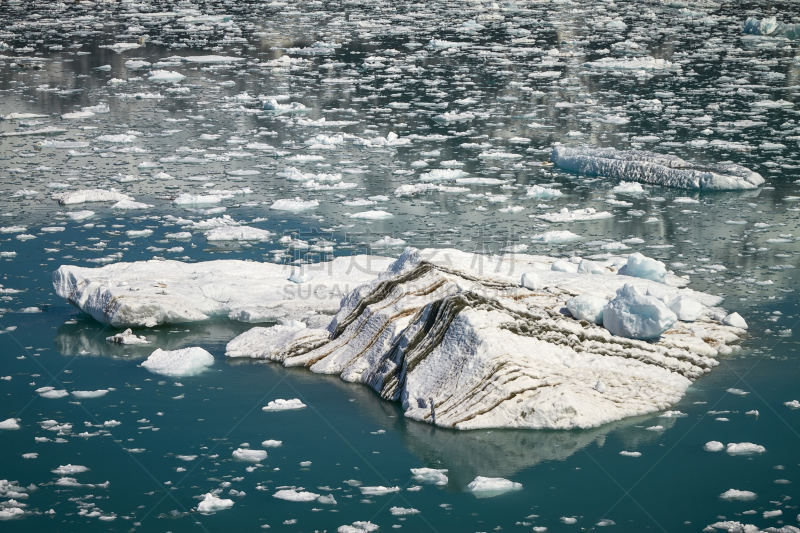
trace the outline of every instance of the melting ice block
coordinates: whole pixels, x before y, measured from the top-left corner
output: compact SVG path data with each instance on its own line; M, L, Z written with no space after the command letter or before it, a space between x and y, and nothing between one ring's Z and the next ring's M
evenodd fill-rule
M625 181L633 181L678 188L700 190L731 190L754 189L763 184L764 180L761 175L742 166L731 163L718 164L713 168L707 168L684 160L676 156L636 150L620 151L613 148L601 148L586 146L575 146L557 145L553 148L551 159L555 165L567 171L594 176L603 176Z
M179 377L195 375L200 373L213 364L214 360L213 355L202 348L198 347L189 347L181 349L169 351L160 349L156 349L141 365L152 372L172 377Z
M400 402L406 417L444 427L467 429L495 427L552 428L589 428L627 417L665 409L677 402L690 384L717 364L716 355L726 353L744 331L711 318L725 316L714 296L671 285L674 280L669 275L664 283L616 274L616 268L625 261L618 257L595 263L600 268L578 271L551 270L556 258L519 254L491 256L448 250L417 250L408 248L381 276L360 286L342 300L340 309L325 330L286 324L269 328L255 328L228 343L228 355L257 357L279 362L287 366L305 366L313 372L338 375L345 381L367 384L385 399ZM598 325L577 320L563 310L569 299L582 295L606 302L615 298L620 290L659 308L654 322L662 334L664 324L673 320L668 332L651 342L619 336ZM692 322L680 322L662 301L684 294L712 310ZM536 290L522 286L522 273L536 272Z

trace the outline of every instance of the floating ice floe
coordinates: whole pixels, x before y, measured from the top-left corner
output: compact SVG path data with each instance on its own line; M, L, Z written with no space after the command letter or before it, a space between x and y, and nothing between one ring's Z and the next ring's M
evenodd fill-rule
M0 422L0 430L16 430L20 429L19 419L13 418L8 418Z
M89 471L88 467L81 465L75 465L69 464L65 465L62 465L51 472L60 476L69 475L73 475Z
M595 208L589 207L580 209L570 210L565 207L556 212L537 215L537 218L550 222L556 223L563 222L573 222L595 220L609 218L613 217L612 213L605 211L598 212Z
M507 492L514 491L522 489L522 484L502 478L478 476L467 485L467 490L473 493L477 498L485 498L498 496Z
M74 397L78 399L92 399L102 397L109 393L111 391L108 389L98 389L96 390L88 391L76 390L70 392Z
M263 242L268 241L272 238L274 234L268 230L247 226L229 226L213 228L205 233L207 240L212 242L219 241L252 241Z
M731 501L749 501L757 499L757 494L755 492L744 490L730 489L719 495L721 499Z
M585 146L577 146L555 145L550 158L555 165L567 171L593 176L602 176L625 181L633 181L678 188L702 190L731 190L754 189L763 184L764 180L761 175L742 166L732 163L719 164L713 168L707 168L684 160L676 156L636 150L620 151L613 148L600 148Z
M318 373L337 374L346 381L366 383L386 399L400 401L407 417L446 427L465 429L493 427L559 428L592 427L626 417L665 409L680 399L691 382L717 365L716 355L731 351L727 345L737 340L744 330L719 323L725 312L715 307L721 300L713 296L649 280L615 274L616 268L625 262L621 257L598 263L599 269L587 272L553 270L554 258L517 254L506 256L485 256L450 250L407 250L384 274L348 294L327 329L306 328L299 324L250 330L228 344L229 355L265 358L291 366L305 366ZM650 342L614 335L606 328L579 321L563 311L568 299L585 293L612 302L619 291L630 309L609 305L624 334L649 338L657 328L662 335ZM663 301L682 295L689 296L709 309L694 322L678 321ZM635 307L641 295L660 303L659 313ZM521 276L530 273L538 278L534 289L522 287ZM668 282L685 281L670 275ZM662 330L669 317L673 326Z
M219 497L212 493L207 493L203 496L203 500L197 505L197 511L201 513L208 514L231 508L235 503L230 499L224 499Z
M262 461L267 458L267 452L264 450L260 450L245 448L238 448L232 452L232 457L236 459L241 461L252 462L256 463Z
M645 57L619 58L605 57L597 60L584 63L585 66L592 69L613 70L621 70L625 71L630 70L637 71L641 70L645 71L662 70L679 70L680 66L661 58Z
M167 350L157 349L140 365L152 372L172 377L192 376L200 373L213 364L214 360L213 355L202 348L198 347L190 347L176 350Z
M148 80L155 83L171 83L173 84L178 83L184 79L186 79L184 75L177 72L164 70L153 70L148 77Z
M350 218L366 220L383 220L391 218L395 215L386 211L380 210L369 210L371 211L366 211L352 214L348 215Z
M296 196L294 199L281 199L277 200L270 205L270 208L276 210L294 212L299 212L317 208L320 203L316 200L304 200Z
M307 406L299 399L295 398L293 399L278 399L270 401L266 406L262 407L262 410L266 412L272 412L292 410L297 410L305 408Z
M322 496L319 494L294 488L286 488L276 491L273 495L273 497L282 500L296 502L308 502L317 501Z
M785 23L777 21L777 18L773 16L760 19L753 17L748 17L743 26L743 33L748 34L775 37L782 37L790 39L800 39L800 24L796 23Z
M547 199L551 199L563 196L563 194L560 190L548 187L543 187L539 185L534 185L527 187L526 197L544 200Z
M133 201L132 197L114 190L94 189L88 189L54 194L53 199L57 201L62 205L69 205L94 202L110 202ZM72 220L81 220L90 216L88 213L95 214L90 211L79 211L78 213L89 215Z
M728 443L726 447L726 453L730 455L754 455L766 453L766 449L764 446L748 442L743 442L741 443Z
M332 315L338 311L340 300L357 286L373 279L392 262L391 258L360 255L336 258L332 261L305 265L304 272L313 278L313 287L305 288L289 280L294 267L290 265L231 260L190 263L175 261L148 261L112 264L97 268L62 266L52 275L56 293L99 321L118 327L152 327L159 324L194 322L221 316L248 323L282 319L308 320L321 314Z

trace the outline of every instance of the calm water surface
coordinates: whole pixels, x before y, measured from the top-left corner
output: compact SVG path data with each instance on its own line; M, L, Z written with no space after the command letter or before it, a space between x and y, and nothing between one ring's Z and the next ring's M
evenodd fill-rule
M0 523L2 531L101 531L330 530L359 521L412 531L523 531L610 530L697 531L726 519L766 527L799 526L800 412L784 404L800 398L798 273L800 194L800 64L797 41L741 35L747 15L800 21L800 7L790 2L730 3L700 2L271 2L169 2L112 3L0 3L0 116L0 220L0 419L19 418L19 431L0 431L1 477L23 489L0 489L0 511L24 502L25 516ZM103 339L116 332L79 313L53 294L49 276L61 263L91 266L159 257L192 261L226 258L299 263L355 253L398 254L403 244L384 249L377 241L387 236L413 246L451 247L480 252L520 251L588 257L639 251L692 278L692 287L725 296L724 306L745 316L751 336L674 407L686 416L633 419L586 431L448 431L406 421L396 405L382 401L368 388L262 362L224 360L225 343L250 326L223 322L155 328L150 347L113 346ZM767 185L752 192L705 194L646 185L641 195L613 194L613 181L566 174L546 163L554 142L645 149L674 154L708 165L731 160L762 173ZM217 359L209 371L177 381L152 374L138 365L152 349L200 345ZM216 247L189 224L222 215L276 233L272 241ZM121 211L104 202L60 207L52 195L85 188L117 189L149 207ZM505 477L524 485L520 491L480 500L464 489L476 475ZM610 211L612 219L549 225L536 216L566 207ZM284 441L258 466L234 460L230 453L246 443L257 449L266 438ZM702 450L711 441L760 443L767 451L759 456L732 456ZM272 496L282 486L333 495L336 505L285 501ZM449 469L448 486L417 485L408 469L423 466ZM209 516L195 512L199 497L218 488L234 507ZM100 399L44 398L34 391L45 386L68 390L111 390ZM308 409L268 414L259 408L275 398L301 398ZM317 200L314 209L290 213L269 208L276 199ZM222 195L218 204L178 205L173 201L182 193ZM463 177L493 181L424 181L435 169L461 169ZM546 201L525 194L531 184L555 186L565 195ZM580 241L544 244L535 235L569 229ZM400 185L434 183L460 189L397 194ZM89 467L66 484L53 470L67 464ZM358 485L398 487L398 492L365 498ZM719 496L731 488L757 493L750 501L726 501ZM364 222L349 216L367 210L387 211L392 218ZM185 76L176 82L158 83L160 70ZM397 517L391 508L413 508L420 512ZM81 209L95 212L81 221L69 216ZM193 235L180 241L165 236L182 230ZM218 62L197 56L227 56Z

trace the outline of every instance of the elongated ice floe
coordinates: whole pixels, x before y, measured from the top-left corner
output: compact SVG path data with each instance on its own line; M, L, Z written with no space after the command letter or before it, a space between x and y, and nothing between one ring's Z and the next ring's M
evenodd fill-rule
M733 190L754 189L763 184L764 180L761 175L742 166L731 163L721 163L712 168L707 168L684 160L676 156L636 150L619 151L613 148L601 148L586 146L577 146L555 145L550 158L555 165L567 171L594 176L602 176L625 181L633 181L671 187L699 190Z
M450 250L407 250L382 275L349 293L326 330L294 324L249 330L229 343L228 355L269 359L290 366L305 366L318 373L336 374L346 381L367 384L387 400L400 401L406 417L445 427L464 429L496 427L554 428L589 428L626 417L665 409L679 400L690 383L717 365L716 355L730 351L728 344L738 340L745 330L720 323L726 312L716 307L720 298L675 286L680 280L668 274L667 284L616 273L626 258L615 258L598 264L596 269L553 270L556 258L526 255L486 256ZM669 321L656 316L656 327L669 328L651 342L616 336L601 326L573 318L565 306L568 299L583 294L611 302L623 288L662 303L684 295L706 306L705 312L692 322L679 321L668 309ZM634 329L642 327L634 309L616 321L633 322ZM533 289L521 285L522 274L537 279Z
M372 256L353 256L305 266L306 284L290 281L294 266L231 260L190 263L175 261L150 261L111 264L98 268L62 266L52 275L56 293L97 320L118 327L152 327L159 324L195 322L215 318L226 318L246 322L258 322L281 319L313 320L320 314L325 315L324 324L339 310L339 300L357 286L373 279L391 263L392 259Z

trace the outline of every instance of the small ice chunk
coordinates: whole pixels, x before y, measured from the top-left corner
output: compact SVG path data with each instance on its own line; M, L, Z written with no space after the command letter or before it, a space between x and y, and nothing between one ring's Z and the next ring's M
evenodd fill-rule
M127 199L124 199L119 201L112 205L112 209L129 210L145 209L153 207L152 205Z
M394 516L406 516L420 513L419 509L413 508L407 508L394 506L389 509L391 514Z
M129 196L118 192L114 190L91 189L81 190L54 194L53 198L58 201L61 205L71 205L92 202L118 202L124 200L134 200ZM81 213L87 213L87 211L82 211Z
M263 446L261 447L272 448L279 447L282 445L282 441L278 440L271 439L267 439L267 440L262 441L261 445Z
M563 196L563 194L560 190L552 188L540 186L541 185L532 185L527 188L526 196L530 198L542 200L557 198Z
M238 448L232 452L232 457L238 460L243 461L252 462L256 463L262 461L267 458L267 452L264 450L260 450L245 448Z
M567 230L554 230L534 235L530 238L534 241L549 244L554 244L570 242L581 239L581 236Z
M784 405L789 408L793 410L800 409L800 401L799 401L795 399L790 401L784 402Z
M399 492L401 487L397 486L387 487L385 486L363 486L359 487L363 495L368 496L379 496Z
M277 200L270 205L270 209L293 212L299 212L317 208L320 203L316 200L304 200L296 196L294 199L281 199Z
M709 441L704 444L703 449L708 452L721 452L724 448L724 443L717 441Z
M641 184L637 182L632 182L622 181L612 189L612 193L616 194L639 195L644 193L644 190Z
M628 256L626 265L619 269L619 274L646 279L662 283L664 283L666 276L666 267L663 262L647 257L640 253L636 252Z
M173 84L178 83L184 79L185 79L185 76L179 73L174 71L160 70L154 70L149 74L148 80L155 83L171 83Z
M293 488L279 490L273 494L273 497L282 500L296 502L308 502L315 501L321 496L319 494L308 491L298 490Z
M170 351L157 349L140 365L152 372L172 377L178 377L195 375L200 373L213 364L214 358L212 354L200 347L189 347Z
M71 475L82 473L89 471L88 467L82 465L78 465L66 464L67 465L62 465L51 471L51 472L60 476Z
M616 297L603 308L603 324L612 334L625 337L644 340L655 339L672 326L677 319L676 315L658 298L643 293L632 284L626 284L621 288L617 290Z
M205 233L207 240L211 242L228 241L250 241L263 242L268 241L275 235L270 231L249 226L227 226L214 228Z
M223 499L218 497L212 493L207 493L203 496L203 500L197 505L197 511L201 513L208 514L231 508L234 504L233 500L229 499Z
M73 396L79 399L90 399L102 397L109 393L111 391L108 389L98 389L89 391L77 390L70 392Z
M488 477L478 476L467 485L467 490L473 493L476 497L481 498L495 497L510 491L522 490L522 484L498 477Z
M302 409L307 406L299 399L295 398L293 399L278 399L270 401L266 406L262 407L262 410L266 412L271 412Z
M599 325L603 325L603 311L608 302L605 298L588 294L582 294L569 299L566 303L567 308L574 318L578 320L585 320Z
M380 210L370 210L365 212L353 213L347 216L351 217L349 218L368 220L383 220L388 219L393 217L394 215L386 211Z
M59 399L65 397L69 395L68 391L61 389L56 389L51 386L39 387L36 391L41 397L51 399Z
M726 453L730 455L751 455L762 454L766 452L766 448L760 445L748 442L742 442L740 443L728 443L726 447Z
M420 468L414 468L410 469L413 477L413 480L419 483L427 483L442 486L447 485L448 482L447 469L438 469L424 467Z
M636 458L641 457L642 453L637 451L628 451L624 450L619 452L619 455Z
M733 312L726 316L723 320L723 324L747 330L748 326L745 320L737 312Z
M719 495L719 497L724 500L731 501L749 501L753 500L757 498L757 494L755 492L744 490L730 489Z
M369 521L356 521L349 525L342 525L337 528L337 533L371 533L378 530L379 526Z
M20 429L19 420L21 419L11 418L0 421L0 430L16 430Z
M84 220L93 216L96 212L89 210L80 210L76 211L68 212L67 215L70 219L76 222Z

